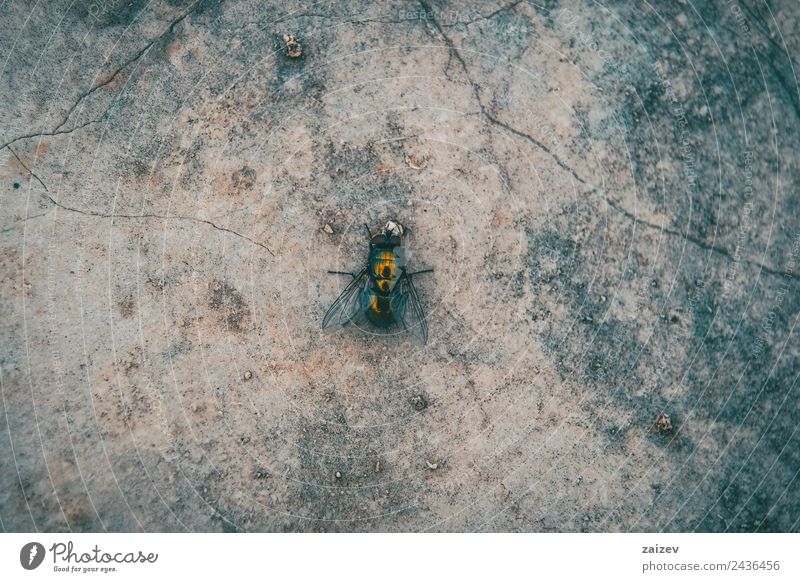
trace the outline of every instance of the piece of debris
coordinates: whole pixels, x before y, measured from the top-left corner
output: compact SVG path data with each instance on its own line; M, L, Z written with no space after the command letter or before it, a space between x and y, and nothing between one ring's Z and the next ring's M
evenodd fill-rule
M334 234L334 231L332 227L329 223L326 223L323 228L324 232L331 235Z
M428 402L424 395L420 394L412 396L411 403L415 410L420 411L424 410L428 406Z
M406 156L405 161L407 165L411 168L417 170L422 170L425 166L425 159L419 157L412 154Z
M391 167L381 162L381 163L375 165L374 168L375 173L383 176L391 174Z
M379 473L381 468L380 461L378 460L375 465L375 472L378 473Z
M661 432L668 432L672 430L672 426L671 421L668 415L662 412L657 418L655 424L656 429Z
M243 379L246 381L250 381L248 380L252 379L253 375L252 371L248 370L246 370L243 375Z
M438 463L432 463L426 460L426 464L429 469L432 470L436 470L438 467Z
M341 472L337 470L335 473L335 477L336 479L340 479L342 478L342 474Z
M302 49L300 44L298 40L292 35L284 35L283 39L285 44L288 57L293 58L299 58L302 54Z

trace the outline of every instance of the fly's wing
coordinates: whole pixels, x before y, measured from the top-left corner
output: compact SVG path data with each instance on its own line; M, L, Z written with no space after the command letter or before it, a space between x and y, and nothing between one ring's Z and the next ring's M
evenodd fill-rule
M368 288L368 278L367 273L368 267L364 267L352 280L325 314L322 325L323 329L333 324L345 325L353 320L363 309L363 301L362 297L364 293Z
M404 273L400 277L392 292L392 312L395 318L403 327L424 344L427 342L427 325L424 312L420 302L419 297L413 284L411 277Z

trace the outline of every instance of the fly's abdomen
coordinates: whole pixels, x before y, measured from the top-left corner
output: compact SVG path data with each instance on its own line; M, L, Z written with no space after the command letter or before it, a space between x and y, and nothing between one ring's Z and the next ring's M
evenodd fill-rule
M380 327L385 327L393 322L394 318L391 306L391 301L388 295L384 295L373 291L370 294L370 300L367 312L367 316L370 322Z

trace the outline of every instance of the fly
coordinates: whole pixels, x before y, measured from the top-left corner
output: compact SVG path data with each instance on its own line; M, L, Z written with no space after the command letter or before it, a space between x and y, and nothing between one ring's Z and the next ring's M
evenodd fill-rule
M351 276L352 280L325 314L322 325L323 329L336 324L343 326L358 320L365 319L379 328L385 328L397 323L425 344L427 340L427 325L424 312L413 282L413 275L430 272L434 269L426 269L412 273L407 272L405 250L403 239L406 230L399 222L389 220L380 233L372 235L368 226L364 224L369 240L368 264L357 273L333 271L328 273Z

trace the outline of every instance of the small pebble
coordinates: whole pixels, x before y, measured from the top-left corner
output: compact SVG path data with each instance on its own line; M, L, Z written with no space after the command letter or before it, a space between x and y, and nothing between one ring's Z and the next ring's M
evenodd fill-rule
M656 429L662 432L668 432L672 430L672 425L670 417L666 413L661 413L656 420L655 425Z
M286 47L287 56L291 58L299 58L302 54L302 49L300 44L296 38L292 35L284 35L283 39Z
M343 474L339 471L336 471L335 474L335 478L337 479L341 479L342 475Z
M413 155L406 156L405 161L408 166L413 169L418 170L425 168L425 160L412 154Z
M326 223L323 228L324 232L325 232L328 234L334 234L334 231L331 225Z
M243 377L245 381L249 381L252 377L253 376L252 371L248 370L247 369L244 373Z

